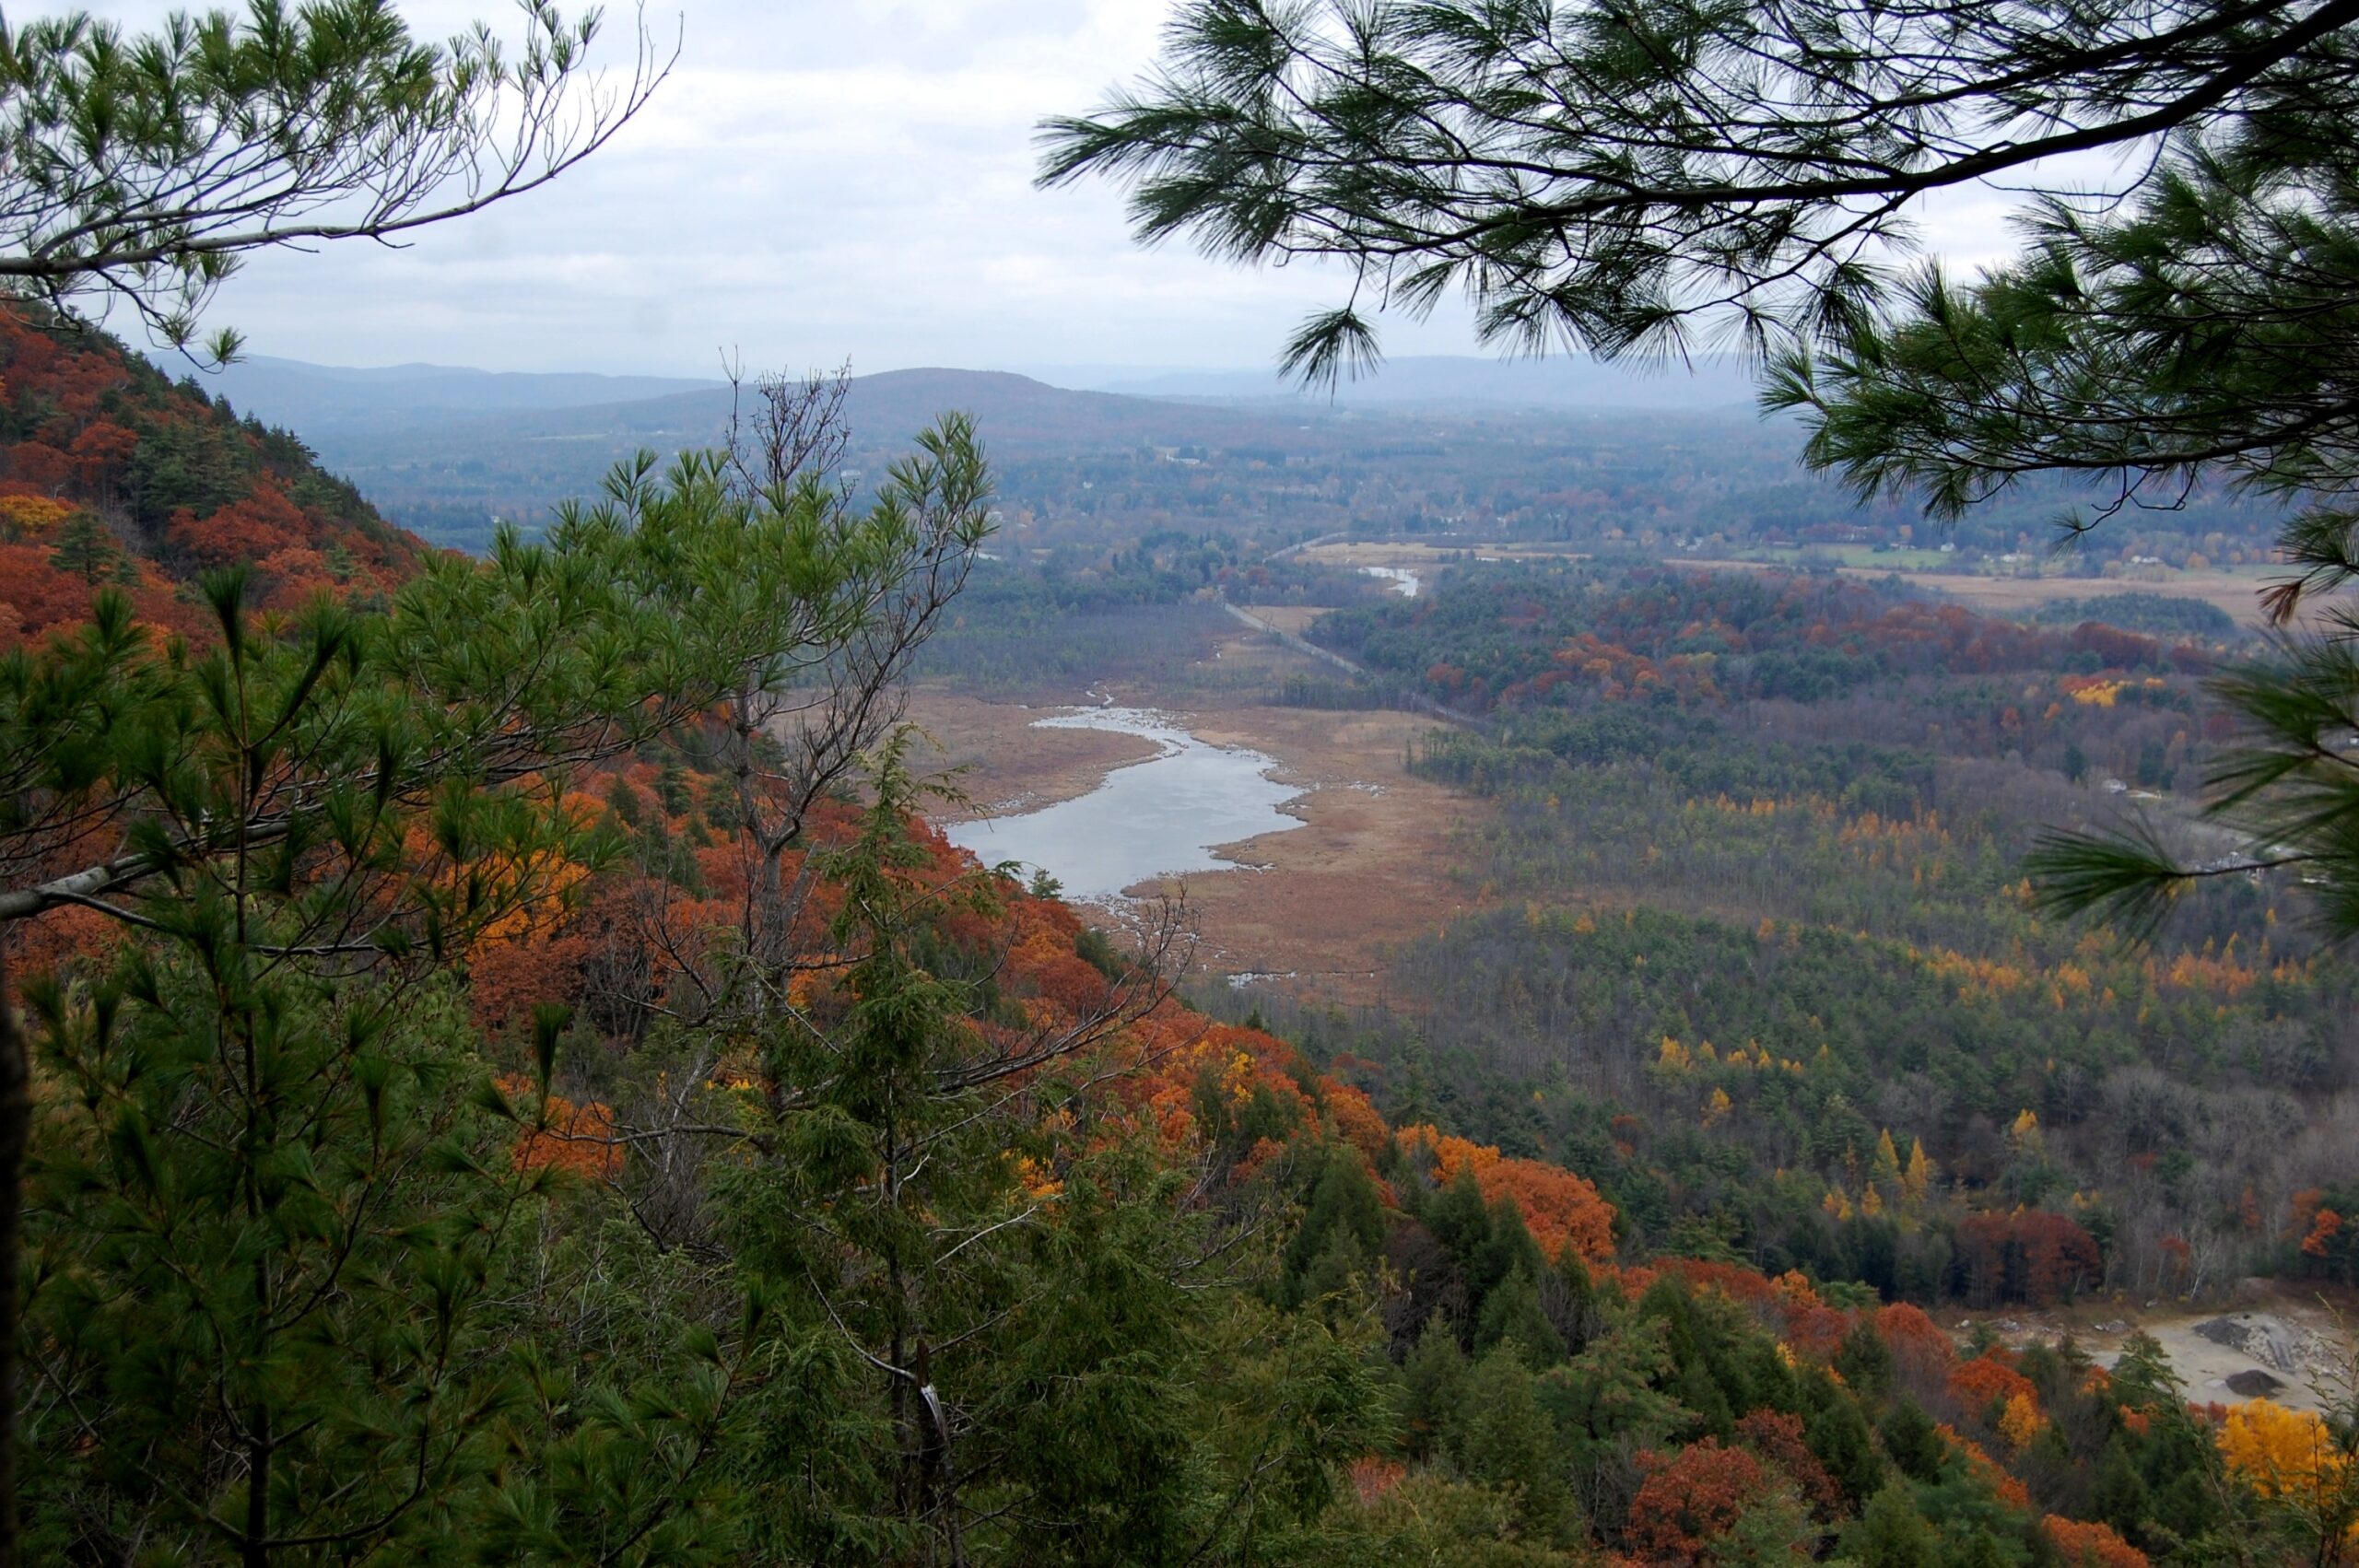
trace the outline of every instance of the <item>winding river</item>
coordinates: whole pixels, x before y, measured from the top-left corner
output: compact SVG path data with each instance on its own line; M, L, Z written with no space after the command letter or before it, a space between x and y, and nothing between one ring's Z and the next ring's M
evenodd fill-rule
M1233 866L1213 852L1216 847L1304 825L1277 809L1304 792L1267 777L1276 763L1260 753L1203 743L1163 713L1108 706L1036 720L1037 727L1097 729L1142 736L1157 743L1157 756L1115 769L1090 793L1025 813L976 820L945 828L949 839L991 864L1010 860L1048 872L1070 897L1108 899L1139 882Z

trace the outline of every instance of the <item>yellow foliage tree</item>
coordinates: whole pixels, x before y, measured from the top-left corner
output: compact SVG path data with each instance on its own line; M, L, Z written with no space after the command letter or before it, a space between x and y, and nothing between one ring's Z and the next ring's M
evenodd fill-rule
M2255 1399L2229 1409L2217 1439L2227 1466L2265 1499L2306 1495L2336 1483L2348 1462L2323 1420L2314 1412L2294 1410L2268 1399Z
M1903 1179L1902 1188L1906 1201L1912 1208L1921 1206L1928 1199L1937 1172L1926 1151L1924 1140L1920 1137L1915 1140Z
M2255 1399L2230 1409L2218 1433L2218 1444L2228 1469L2264 1501L2281 1505L2318 1542L2338 1549L2349 1540L2359 1514L2350 1455L2323 1419L2314 1412L2294 1410L2266 1399Z
M1871 1180L1880 1184L1886 1191L1898 1191L1902 1184L1902 1170L1895 1142L1888 1129L1881 1129L1871 1168Z
M2022 1450L2039 1435L2048 1422L2033 1394L2018 1392L2006 1401L1999 1423L2001 1432L2016 1450Z
M75 509L68 504L52 497L36 496L10 496L0 498L0 542L14 543L29 540L38 541L51 535Z

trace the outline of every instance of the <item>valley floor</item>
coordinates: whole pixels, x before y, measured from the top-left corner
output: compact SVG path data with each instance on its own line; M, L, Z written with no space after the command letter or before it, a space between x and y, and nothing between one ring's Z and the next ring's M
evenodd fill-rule
M1454 832L1490 811L1487 803L1408 775L1402 764L1407 745L1434 726L1425 716L1390 711L1337 711L1274 707L1211 690L1173 693L1116 687L1110 694L1118 702L1168 710L1204 742L1255 750L1277 761L1276 778L1306 791L1284 809L1307 825L1222 848L1238 869L1187 877L1184 891L1201 938L1196 963L1204 974L1285 977L1297 993L1348 1004L1379 999L1386 947L1438 928L1475 903L1450 875ZM979 700L936 687L915 693L910 715L933 741L929 764L961 767L968 805L934 813L947 821L1029 811L1087 792L1113 769L1154 754L1150 742L1096 731L1035 729L1032 722L1060 708ZM1273 677L1317 665L1242 630L1219 649L1221 673L1231 679L1264 667Z
M1917 588L1933 591L1979 612L2001 615L2056 602L2133 591L2198 601L2216 606L2248 627L2262 625L2259 596L2263 589L2285 575L2282 569L2259 568L2194 571L2158 568L2140 578L1979 576L1965 572L1912 570L1872 564L1839 567L1841 575L1868 581L1894 578ZM1665 564L1696 570L1779 572L1791 569L1790 563L1669 556Z

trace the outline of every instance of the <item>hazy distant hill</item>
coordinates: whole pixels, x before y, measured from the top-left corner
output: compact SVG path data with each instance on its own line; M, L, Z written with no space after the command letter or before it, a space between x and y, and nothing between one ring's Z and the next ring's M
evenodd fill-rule
M847 404L855 450L897 449L948 411L972 415L987 445L1008 451L1050 446L1064 449L1266 442L1286 427L1262 411L1061 388L1009 372L914 368L855 378ZM637 437L658 451L722 439L734 396L725 385L641 400L516 413L498 422L500 432L527 441ZM1292 427L1324 412L1309 409Z
M723 381L581 374L495 373L422 365L367 369L314 366L290 360L257 358L236 364L202 382L242 413L296 430L334 461L345 433L430 432L469 440L514 439L546 440L639 437L662 451L722 438L734 394ZM914 368L855 378L848 407L859 445L898 445L949 410L975 415L987 440L1003 444L1185 444L1265 437L1267 415L1060 387L1009 372Z
M1265 412L1316 413L1355 409L1712 410L1752 404L1755 390L1751 377L1725 358L1704 361L1695 369L1643 367L1583 359L1502 360L1464 357L1411 357L1387 362L1377 374L1328 392L1307 392L1263 369L1198 370L1076 366L1044 368L1027 374L911 369L860 378L863 392L886 406L903 395L964 395L994 414L1029 422L1052 439L1088 415L1075 393L1250 404ZM424 364L363 369L254 356L203 380L208 390L227 397L238 409L315 436L331 426L409 427L486 412L522 413L600 407L705 393L725 398L725 384L715 379L573 373L506 373ZM1127 415L1111 404L1098 404L1094 415L1100 423L1128 424Z
M534 522L559 499L593 494L612 465L644 448L667 458L682 449L717 444L724 439L734 395L725 383L666 383L664 395L567 402L591 391L637 385L632 378L473 376L464 372L348 372L266 361L258 376L241 366L224 375L218 390L242 413L289 427L393 516L443 543L479 548L496 514ZM848 404L854 465L874 472L946 411L970 413L995 461L1245 447L1279 462L1366 422L1357 412L1310 408L1261 409L1067 390L1011 373L929 369L891 371L855 379Z
M1797 467L1801 431L1791 419L1760 419L1728 369L1687 380L1635 381L1631 372L1591 365L1405 360L1358 390L1391 386L1409 401L1279 397L1153 396L1062 387L1020 374L942 369L900 369L855 379L847 405L853 437L845 465L858 486L874 485L916 433L950 410L973 415L991 458L1000 504L1027 547L1118 548L1148 533L1177 528L1273 542L1345 528L1446 533L1463 525L1555 538L1579 528L1629 540L1797 538L1828 523L1893 532L1915 515L1896 502L1860 511L1832 480ZM393 520L448 546L483 549L499 518L535 526L566 498L593 497L615 464L645 449L661 458L724 440L734 394L725 384L589 376L494 376L417 368L360 373L268 361L231 372L218 390L243 412L288 427ZM2051 527L2060 494L2048 489L1978 511L1974 524L1998 550ZM1566 404L1447 399L1447 389L1494 384L1563 396ZM1693 396L1689 406L1649 404L1636 390L1592 406L1607 378ZM1219 378L1164 378L1153 385L1203 389ZM581 399L654 385L663 395Z
M1701 411L1753 404L1756 384L1742 368L1722 357L1700 362L1696 368L1660 368L1567 357L1502 360L1461 357L1412 357L1386 362L1373 375L1340 385L1332 392L1307 392L1285 382L1272 370L1168 371L1145 374L1108 369L1046 372L1048 379L1104 391L1156 397L1283 403L1310 407L1459 410L1498 408L1626 411L1643 409Z
M407 425L465 414L542 410L655 398L719 386L716 380L650 376L616 376L585 373L506 373L422 364L367 369L331 367L257 355L200 379L207 392L228 398L237 411L316 437L330 427L355 424L380 427Z

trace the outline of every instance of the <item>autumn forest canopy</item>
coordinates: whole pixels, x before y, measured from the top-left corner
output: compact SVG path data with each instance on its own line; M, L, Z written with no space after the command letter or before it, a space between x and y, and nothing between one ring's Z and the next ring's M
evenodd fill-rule
M704 445L597 452L594 482L495 425L381 468L422 537L202 373L237 357L219 289L252 255L402 238L560 181L663 92L675 45L530 0L518 36L427 42L383 0L255 6L133 33L75 17L0 32L0 1563L1619 1564L1630 1568L2094 1568L2347 1562L2359 1537L2359 1343L2273 1340L2255 1304L2359 1302L2359 681L2352 369L2359 12L2344 4L2087 6L1182 0L1144 75L1040 133L1041 181L1114 182L1139 235L1241 261L1320 260L1358 286L1274 351L1309 380L1379 370L1378 318L1464 294L1491 342L1615 356L1745 345L1775 425L1426 412L1328 421L969 380L977 405L877 414L941 382L750 376ZM1091 690L1290 716L1414 716L1392 777L1463 806L1379 975L1347 996L1301 975L1221 975L1184 895L1069 903L1045 869L982 862L940 825L970 805L909 717L913 689L1031 714ZM1978 180L2014 193L2025 248L1970 281L1908 256L1913 205ZM2131 152L2111 200L2037 186L2042 156ZM2200 1386L2185 1357L2205 1333L2278 1370ZM450 483L468 464L537 507L504 521Z

